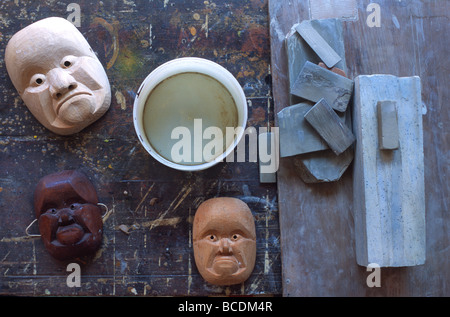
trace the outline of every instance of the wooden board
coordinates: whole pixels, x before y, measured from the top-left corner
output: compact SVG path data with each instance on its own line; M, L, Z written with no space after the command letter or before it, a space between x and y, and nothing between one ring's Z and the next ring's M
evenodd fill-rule
M258 128L273 125L273 108L270 96L270 51L267 1L235 0L226 3L198 0L146 1L77 1L81 10L81 30L105 67L112 87L112 104L105 116L84 131L69 137L56 136L42 127L27 109L13 87L4 67L4 49L8 40L15 32L37 20L51 16L68 17L67 5L73 1L1 1L0 46L0 199L0 295L40 296L44 295L119 296L152 295L164 296L257 295L281 295L281 265L276 184L259 184L258 162L221 163L210 169L196 173L186 173L173 170L158 163L141 146L135 134L132 119L132 107L136 91L146 76L159 65L176 57L195 56L213 60L229 70L244 88L249 104L248 125ZM40 177L63 169L79 169L88 176L97 188L100 201L108 206L111 212L105 223L103 244L95 258L81 263L81 287L68 288L66 280L70 272L66 272L67 264L56 261L47 253L40 239L26 239L25 228L35 219L32 205L34 189ZM257 235L257 257L254 272L244 284L227 287L211 286L201 278L195 266L192 247L192 220L197 207L203 200L217 196L231 196L241 198L248 203L255 216ZM131 227L129 236L120 230L121 224ZM34 233L38 230L34 225L30 231ZM153 198L159 198L155 204L151 203Z
M450 274L448 269L450 256L449 241L449 186L447 181L450 144L447 124L449 117L447 102L450 97L447 87L449 63L448 24L450 5L449 1L376 1L380 5L381 21L380 27L370 28L366 23L368 2L357 0L357 17L344 20L344 35L348 76L352 79L361 74L390 74L398 76L420 76L422 84L422 98L426 114L423 118L424 137L426 215L426 261L424 265L406 268L381 268L381 287L369 287L366 281L371 272L356 264L354 233L352 172L351 167L337 183L315 184L307 185L297 177L289 158L282 158L277 176L281 235L283 287L283 295L288 296L449 296ZM290 104L287 68L283 42L292 25L310 17L310 1L300 1L274 0L269 2L269 12L272 60L273 96L276 113ZM340 17L332 14L339 11L330 6L328 18ZM332 2L338 7L354 0Z

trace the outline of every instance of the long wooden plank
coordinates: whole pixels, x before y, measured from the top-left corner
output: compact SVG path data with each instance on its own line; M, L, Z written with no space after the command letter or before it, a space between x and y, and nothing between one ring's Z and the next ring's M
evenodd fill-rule
M449 1L424 1L394 2L386 0L377 1L380 7L382 20L380 27L370 27L365 23L369 14L366 10L367 1L357 0L357 19L343 22L346 53L347 75L352 79L361 74L392 74L398 76L421 76L422 96L426 114L423 118L424 138L427 238L427 258L424 265L408 268L381 268L381 287L369 287L366 282L370 272L356 263L354 232L352 171L347 171L337 183L307 185L297 177L290 158L280 159L280 168L277 172L282 254L283 294L288 296L448 296L448 286L450 282L450 272L441 268L447 267L450 256L448 199L450 193L447 178L450 143L445 123L449 121L449 111L445 101L450 99L446 78L448 74L441 70L450 68L449 47L442 39L448 38L447 30L450 8ZM284 37L294 24L306 19L311 19L309 1L269 0L274 105L276 114L289 104L289 84L284 47ZM331 4L329 17L338 17L332 14L338 11ZM344 5L339 1L335 5Z

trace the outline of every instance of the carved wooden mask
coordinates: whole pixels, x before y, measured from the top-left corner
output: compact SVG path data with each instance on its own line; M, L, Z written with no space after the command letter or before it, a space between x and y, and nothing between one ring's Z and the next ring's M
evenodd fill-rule
M10 40L5 51L5 61L8 73L12 82L28 108L38 121L55 134L66 135L77 133L101 117L110 108L111 96L110 85L105 70L86 40L74 25L63 18L52 17L35 22L16 33Z
M91 254L97 250L101 243L103 230L102 214L101 210L98 206L98 199L95 188L86 176L78 171L62 171L62 172L51 174L44 177L40 180L36 188L34 196L34 207L38 221L41 238L48 252L54 257L61 260L69 259Z
M242 283L249 277L253 270L255 264L256 254L256 240L255 225L252 213L246 203L236 198L222 197L207 200L200 205L195 215L193 227L193 240L194 256L197 268L204 279L208 282L215 285L230 285Z

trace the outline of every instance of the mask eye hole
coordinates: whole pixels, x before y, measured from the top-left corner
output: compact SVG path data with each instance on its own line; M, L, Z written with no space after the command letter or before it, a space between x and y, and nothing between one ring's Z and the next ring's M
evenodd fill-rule
M43 85L45 82L45 75L41 74L35 74L30 80L30 85L34 87L37 87Z
M217 237L213 234L211 234L208 236L208 240L212 242L213 242L217 241Z
M237 234L233 234L231 238L233 241L237 241L239 239L239 235Z
M67 56L62 59L60 64L62 68L66 69L72 67L76 61L77 58L74 56L68 55L70 56Z

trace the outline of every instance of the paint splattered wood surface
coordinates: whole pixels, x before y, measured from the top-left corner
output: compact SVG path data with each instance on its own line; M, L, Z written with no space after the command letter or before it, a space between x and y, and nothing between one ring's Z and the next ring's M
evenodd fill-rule
M0 295L169 295L281 295L281 265L276 184L259 184L258 166L256 162L222 163L208 170L196 173L179 172L159 164L146 153L135 135L132 119L132 106L137 89L148 73L161 64L177 57L194 56L210 59L224 66L238 79L248 98L249 126L262 127L273 125L271 93L269 32L267 1L257 0L206 1L202 0L106 1L79 0L81 23L79 29L87 39L106 69L111 85L113 99L110 110L99 120L78 134L68 137L58 136L43 128L27 109L9 80L4 63L4 48L13 34L33 22L49 16L69 17L67 7L72 1L35 1L13 0L0 2L0 198ZM64 169L79 169L88 176L97 188L100 200L111 210L104 220L105 227L102 247L93 259L78 259L81 269L81 287L69 288L66 283L68 263L56 261L47 253L40 239L25 238L25 229L35 217L32 208L33 191L38 180L43 176ZM207 284L200 276L195 266L192 250L192 221L197 206L204 200L215 196L231 196L240 198L247 202L254 213L257 231L257 261L252 276L242 285L219 287Z

